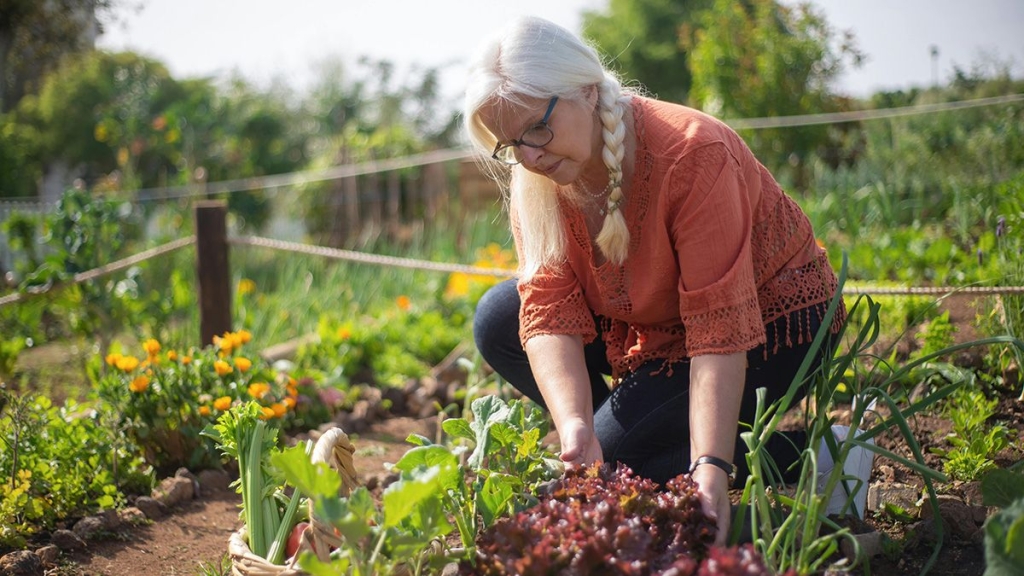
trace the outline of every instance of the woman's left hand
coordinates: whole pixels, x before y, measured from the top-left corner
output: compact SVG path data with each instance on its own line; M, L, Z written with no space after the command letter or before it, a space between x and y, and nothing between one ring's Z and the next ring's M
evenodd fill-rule
M701 465L693 472L692 477L699 487L699 496L704 513L716 521L718 530L717 530L714 545L719 546L724 546L729 532L731 519L731 504L728 493L729 481L727 474L718 467L709 465Z

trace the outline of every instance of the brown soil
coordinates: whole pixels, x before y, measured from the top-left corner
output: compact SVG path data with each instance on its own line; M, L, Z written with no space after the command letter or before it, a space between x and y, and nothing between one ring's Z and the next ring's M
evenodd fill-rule
M54 574L61 576L130 576L149 575L172 576L195 576L200 573L200 564L217 568L213 573L221 574L220 568L225 561L229 535L240 527L239 514L240 496L231 490L205 495L176 509L169 516L147 525L122 529L110 539L90 543L89 549L72 554ZM387 473L385 463L394 463L412 446L404 441L411 432L432 438L436 432L436 419L395 418L375 423L366 433L351 436L356 449L356 465L362 483L378 484Z

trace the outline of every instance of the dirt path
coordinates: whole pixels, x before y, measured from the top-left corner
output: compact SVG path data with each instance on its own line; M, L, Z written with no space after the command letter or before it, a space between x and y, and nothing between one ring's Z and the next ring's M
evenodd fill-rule
M240 527L239 514L240 496L233 491L227 490L204 495L174 510L172 514L149 525L121 530L111 539L90 543L89 549L72 554L52 576L197 576L201 564L219 568L226 555L228 537ZM362 483L379 482L387 473L383 463L396 461L412 446L404 441L411 432L432 438L436 431L435 419L396 418L377 423L367 432L352 438L356 450L356 466Z

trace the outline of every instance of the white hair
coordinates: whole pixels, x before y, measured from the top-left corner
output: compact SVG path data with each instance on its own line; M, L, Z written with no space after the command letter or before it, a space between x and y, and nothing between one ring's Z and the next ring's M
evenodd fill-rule
M548 99L555 95L565 99L579 99L590 86L598 89L598 111L602 126L603 149L602 158L608 170L611 190L608 201L608 214L597 243L608 260L622 264L628 245L628 232L620 209L625 127L623 119L629 94L625 94L618 78L605 69L596 50L564 28L541 18L525 17L516 20L487 40L479 51L470 68L464 104L465 129L486 170L504 187L507 181L507 208L518 215L520 230L520 276L526 280L543 267L564 260L566 240L560 215L556 184L547 178L530 172L521 165L511 167L511 178L504 178L504 165L489 159L498 140L484 124L480 112L482 108L495 102L521 106L529 99Z

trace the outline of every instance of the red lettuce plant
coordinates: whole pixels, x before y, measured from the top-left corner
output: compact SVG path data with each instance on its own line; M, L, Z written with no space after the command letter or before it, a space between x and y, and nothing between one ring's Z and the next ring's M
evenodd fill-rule
M766 574L767 570L752 548L711 549L715 531L715 523L703 513L697 494L697 486L686 474L670 480L662 490L652 481L638 477L627 467L620 464L617 470L608 465L570 468L537 505L490 527L478 536L475 562L463 561L460 568L462 574L531 576L565 574L663 575L668 576Z

